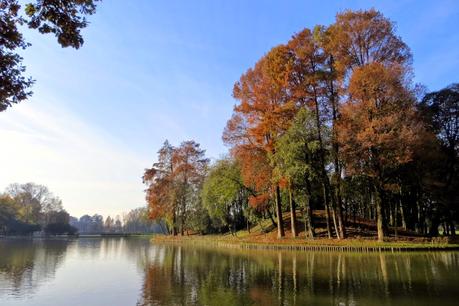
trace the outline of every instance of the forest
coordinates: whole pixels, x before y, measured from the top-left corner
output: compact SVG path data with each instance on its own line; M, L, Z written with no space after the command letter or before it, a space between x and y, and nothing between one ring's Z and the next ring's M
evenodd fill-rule
M231 233L269 221L280 239L288 232L292 237L303 236L309 239L320 237L343 239L352 235L358 227L377 237L378 241L401 235L432 236L444 235L455 236L458 218L459 84L451 84L438 91L429 91L421 84L414 84L413 58L410 49L396 33L395 24L375 9L339 12L333 24L304 29L293 35L289 41L274 47L263 56L236 81L232 94L236 102L232 115L223 131L223 141L230 149L226 156L211 163L203 148L194 140L185 141L175 147L166 140L158 152L157 161L143 173L150 219L164 220L171 235L190 233Z

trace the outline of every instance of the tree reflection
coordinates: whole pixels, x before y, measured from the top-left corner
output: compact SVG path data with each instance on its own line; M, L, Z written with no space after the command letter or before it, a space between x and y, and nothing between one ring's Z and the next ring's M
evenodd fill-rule
M0 240L0 248L1 252L0 261L0 288L9 288L4 292L0 291L0 296L4 293L19 295L26 295L34 292L37 287L50 279L54 278L56 271L62 262L69 243L64 240L51 240L46 242L39 240Z
M146 266L142 292L138 305L246 305L384 305L389 304L412 305L430 305L441 296L442 305L455 305L457 296L455 285L458 279L457 273L459 258L458 253L391 254L387 253L371 254L273 252L252 251L248 252L228 249L212 249L187 246L160 245L153 247Z
M89 264L96 268L92 273L101 273L97 268L100 262L109 262L104 271L116 270L112 277L121 277L112 284L113 279L107 278L107 286L99 285L104 289L115 294L114 289L136 280L135 273L141 276L140 296L132 296L138 305L328 305L430 305L437 303L443 305L457 305L457 284L459 280L459 252L421 253L375 253L283 252L230 249L167 244L161 245L151 244L148 239L137 239L111 238L107 239L80 239L71 242L63 240L0 240L0 301L3 295L27 296L35 293L40 285L54 278L65 257L78 269L80 265ZM134 278L123 279L126 275L117 271L134 267ZM70 274L76 269L65 269L64 278L59 277L61 281L73 276L77 279L82 276ZM96 286L95 290L103 290Z

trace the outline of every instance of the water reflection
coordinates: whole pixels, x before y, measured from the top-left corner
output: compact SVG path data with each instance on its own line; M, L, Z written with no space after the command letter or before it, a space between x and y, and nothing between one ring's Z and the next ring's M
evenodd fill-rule
M233 249L214 249L202 247L166 245L151 245L147 239L108 238L104 239L52 240L47 241L31 240L0 240L0 305L7 305L220 305L435 305L456 305L459 298L459 252L377 254L365 254L306 252L245 251Z
M30 240L0 240L0 299L3 294L23 295L29 295L33 293L37 286L44 283L48 280L53 278L56 270L62 262L69 242L61 240L50 240L45 243L40 240Z
M137 305L322 305L432 305L436 302L440 302L444 305L457 305L459 261L458 253L386 254L338 254L334 253L248 252L232 250L213 250L179 246L158 246L152 254L149 264L146 268L142 296Z

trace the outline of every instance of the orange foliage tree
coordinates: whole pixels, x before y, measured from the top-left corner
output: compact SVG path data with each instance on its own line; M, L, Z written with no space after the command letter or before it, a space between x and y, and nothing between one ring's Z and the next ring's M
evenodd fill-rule
M344 230L340 212L336 215L335 210L340 211L339 207L332 195L330 180L327 171L328 162L327 158L329 145L322 134L323 127L327 125L329 120L329 83L330 75L327 64L328 55L321 46L321 40L319 39L318 30L312 31L308 29L304 29L290 40L288 44L291 49L294 56L294 67L289 87L296 102L299 106L304 107L311 111L314 116L316 136L319 146L319 156L320 178L323 191L324 205L326 212L326 220L328 237L331 238L332 234L330 222L330 207L333 207L333 218L337 237L340 238L344 236Z
M186 222L189 214L193 212L199 199L199 193L207 168L209 161L205 156L205 151L201 149L199 144L194 141L185 141L178 147L171 146L167 140L158 153L158 162L153 164L152 168L146 169L143 178L144 183L147 185L146 194L146 198L150 211L150 218L155 219L165 219L170 226L173 236L177 234L178 228L182 236L186 228Z
M171 229L173 235L176 235L176 213L177 209L176 192L173 178L174 166L172 157L176 149L166 140L161 148L158 152L158 162L153 164L151 168L146 169L142 178L144 183L147 185L146 194L146 198L149 208L149 218L157 220L161 219L166 220Z
M223 136L224 141L232 146L232 152L242 165L242 174L245 184L252 186L258 194L249 201L253 205L261 205L265 206L268 200L274 199L276 211L278 234L279 239L284 236L284 228L282 220L282 209L279 182L273 181L272 170L269 165L269 156L275 154L274 144L279 137L288 127L290 121L296 113L296 106L292 99L287 86L289 80L292 63L292 55L289 48L283 44L274 48L256 63L255 67L248 70L234 86L233 95L240 103L234 107L234 114L228 123ZM263 168L262 175L256 175L259 168Z
M405 70L399 65L386 66L378 62L374 62L355 69L349 83L349 99L342 109L338 135L348 174L354 174L363 175L369 178L378 196L376 203L378 240L383 241L386 222L383 206L386 202L385 193L390 187L389 183L400 166L412 160L413 152L420 142L420 137L423 133L423 127L417 117L414 104L415 100L405 81Z

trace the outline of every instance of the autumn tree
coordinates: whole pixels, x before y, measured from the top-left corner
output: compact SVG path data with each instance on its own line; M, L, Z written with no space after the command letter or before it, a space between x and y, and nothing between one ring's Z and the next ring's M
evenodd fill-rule
M152 167L144 170L143 181L147 186L146 193L146 198L149 208L149 215L151 219L160 220L165 220L171 228L171 233L176 236L177 230L177 205L176 186L174 182L173 174L175 169L174 165L173 156L175 148L166 140L161 148L158 152L158 162L154 163Z
M337 14L335 22L330 27L316 26L313 31L306 29L294 36L289 43L296 52L299 62L296 76L301 78L294 84L300 86L299 97L309 98L309 105L313 104L316 118L317 125L324 124L332 127L330 155L333 168L326 164L324 156L321 160L323 167L322 178L324 185L325 204L331 203L333 210L333 220L338 237L345 237L345 230L342 211L343 205L341 197L341 179L343 167L343 161L340 154L337 123L340 116L341 105L349 94L349 80L355 68L374 62L382 63L386 65L396 64L408 67L411 60L410 51L400 38L395 35L393 23L375 10L366 11L347 11ZM327 176L328 171L331 177ZM325 152L322 148L321 152Z
M269 155L275 155L275 144L277 140L288 127L290 121L296 113L296 105L291 99L287 85L292 63L291 52L287 46L281 45L274 48L256 63L255 67L248 70L234 86L233 95L240 103L235 106L233 116L228 123L224 133L224 141L232 146L232 151L241 161L243 176L247 185L264 185L263 190L255 189L258 194L251 199L252 203L265 205L268 200L274 198L277 221L278 235L279 239L284 236L284 229L282 215L281 193L278 181L273 181L270 169L265 169L266 176L264 182L254 183L250 181L254 176L250 177L246 172L253 172L249 165L249 160L256 160L262 163L269 160ZM269 184L269 188L264 187Z
M99 0L39 0L21 5L17 0L0 0L0 25L1 29L0 40L0 111L4 111L9 107L26 99L31 95L30 88L34 81L29 77L24 76L25 67L22 63L23 58L19 54L20 50L26 49L31 44L26 42L21 32L23 26L36 30L43 34L54 34L62 47L71 47L77 49L81 47L84 41L81 34L81 30L86 27L88 23L86 16L94 14L96 10L96 5Z
M202 210L201 208L202 204L200 196L200 192L205 176L209 162L209 159L205 157L205 150L201 149L199 144L192 140L182 142L180 146L173 151L172 158L172 162L174 166L174 170L172 173L172 177L174 182L177 187L177 210L180 222L180 231L183 236L187 226L186 222L190 215L195 214Z
M420 141L419 137L422 133L422 126L416 116L413 97L406 82L406 72L403 67L395 65L389 66L374 62L355 69L350 79L349 86L349 99L342 109L339 125L339 138L348 174L364 175L370 179L377 195L376 208L377 220L378 240L383 241L386 222L383 207L387 204L386 192L390 187L394 172L398 167L411 161L414 150Z
M403 66L411 64L412 57L409 48L395 32L395 24L385 17L379 12L374 9L369 10L359 10L355 11L349 10L337 14L335 22L325 31L327 36L324 41L325 47L329 54L333 55L333 62L337 71L336 76L343 82L348 81L354 69L360 67L376 62L386 66L390 66L395 63Z
M199 144L193 141L185 141L177 148L170 145L166 140L162 147L158 153L158 162L153 164L152 168L146 169L143 178L144 183L147 185L146 196L147 202L150 208L150 217L153 219L166 219L172 228L172 234L175 235L178 228L182 235L186 229L186 222L189 214L194 213L201 203L199 193L209 161L205 156L205 151L201 149Z

